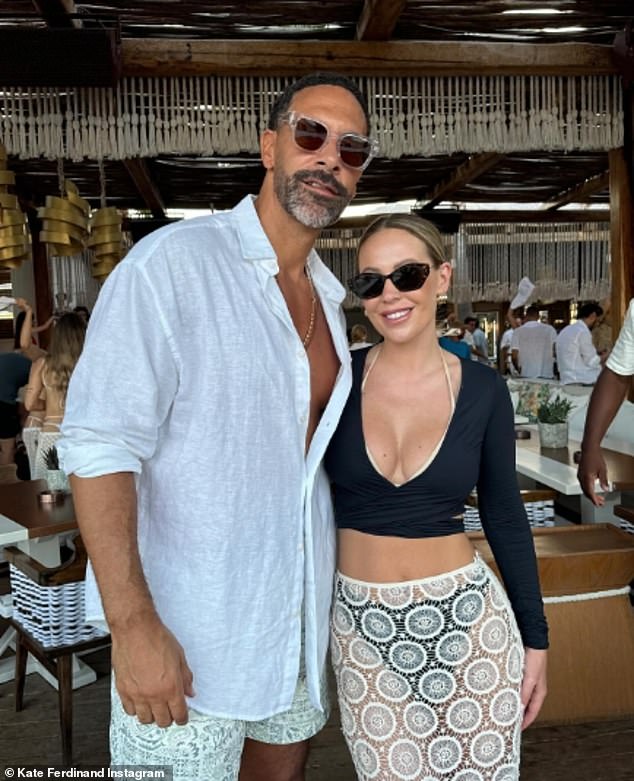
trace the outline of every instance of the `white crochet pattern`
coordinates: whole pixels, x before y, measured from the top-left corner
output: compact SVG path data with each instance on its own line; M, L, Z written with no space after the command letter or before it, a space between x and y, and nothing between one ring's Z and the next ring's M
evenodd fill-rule
M479 561L450 574L413 583L392 585L363 584L338 575L332 624L331 654L337 680L342 728L360 781L517 781L519 774L520 729L522 717L520 694L524 652L517 625L503 589L486 565Z

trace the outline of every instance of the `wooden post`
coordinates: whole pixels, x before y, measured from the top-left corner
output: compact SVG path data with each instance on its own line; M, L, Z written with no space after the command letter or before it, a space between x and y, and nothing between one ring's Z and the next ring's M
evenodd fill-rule
M41 222L36 213L36 209L30 208L27 212L32 238L33 268L35 297L34 306L38 324L44 323L49 319L53 312L48 265L48 260L46 246L39 239L39 232L41 228ZM50 328L39 333L39 344L45 350L48 346Z
M611 258L611 304L613 339L616 339L624 319L628 304L633 292L634 254L632 224L634 209L631 186L624 148L609 151L610 177L610 206L611 228L610 248Z

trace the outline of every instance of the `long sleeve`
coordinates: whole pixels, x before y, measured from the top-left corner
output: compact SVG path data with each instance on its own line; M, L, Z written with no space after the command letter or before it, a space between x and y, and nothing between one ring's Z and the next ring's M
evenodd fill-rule
M499 569L518 623L526 647L541 649L548 647L548 633L539 583L537 565L532 536L517 484L515 457L515 445L512 407L507 388L502 378L498 376L491 402L491 409L485 432L481 455L480 470L477 487L479 507L483 528Z

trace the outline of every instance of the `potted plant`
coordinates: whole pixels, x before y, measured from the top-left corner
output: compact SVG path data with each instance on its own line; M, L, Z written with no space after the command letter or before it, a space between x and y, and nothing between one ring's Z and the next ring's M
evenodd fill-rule
M573 405L569 400L557 394L554 398L542 401L537 412L538 426L541 446L545 448L560 448L567 447L568 441L568 415Z
M57 450L54 445L44 452L43 457L47 471L46 475L46 479L49 491L63 491L68 492L70 489L68 478L64 471L60 468Z

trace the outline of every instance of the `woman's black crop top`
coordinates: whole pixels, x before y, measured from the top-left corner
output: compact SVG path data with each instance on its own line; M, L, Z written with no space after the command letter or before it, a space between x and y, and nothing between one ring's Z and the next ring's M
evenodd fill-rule
M425 470L407 482L397 487L379 473L368 458L362 429L361 406L361 382L368 349L352 351L353 384L350 395L325 457L325 466L332 483L336 523L339 528L353 529L370 534L411 538L421 538L454 534L463 531L462 515L466 497L476 486L482 526L501 574L526 647L541 649L548 647L548 634L539 584L533 541L524 506L519 493L516 476L513 410L505 382L497 372L475 361L462 361L462 380L453 415L440 448Z

